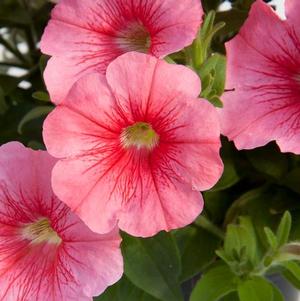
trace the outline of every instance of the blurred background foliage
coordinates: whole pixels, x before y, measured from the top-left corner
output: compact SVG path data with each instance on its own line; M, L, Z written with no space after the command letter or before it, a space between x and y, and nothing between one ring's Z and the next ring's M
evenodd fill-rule
M201 301L227 300L276 301L285 300L279 291L265 277L274 274L281 274L300 290L300 267L297 262L300 257L300 246L296 243L300 238L300 161L299 156L281 153L275 143L250 151L239 151L223 137L221 154L225 164L225 172L218 184L212 189L204 193L205 203L204 213L191 226L168 233L161 233L154 238L140 239L123 234L122 249L125 261L125 274L121 281L107 290L97 301L180 301L184 300ZM20 141L31 148L43 149L42 134L42 124L44 119L53 108L45 87L42 75L48 58L39 52L39 42L54 3L44 0L0 0L0 144L15 140ZM192 46L168 58L173 61L190 65L201 76L203 87L202 95L217 106L222 106L221 100L224 87L226 61L224 43L235 35L247 17L253 0L234 0L232 4L232 9L207 15L204 28ZM201 0L205 11L217 10L223 0ZM293 301L292 297L285 297L289 301ZM259 292L254 297L253 292Z

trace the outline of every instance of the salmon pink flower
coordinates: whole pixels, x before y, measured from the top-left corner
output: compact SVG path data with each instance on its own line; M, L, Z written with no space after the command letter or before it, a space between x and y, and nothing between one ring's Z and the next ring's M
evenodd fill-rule
M152 56L135 52L131 52L121 56L111 63L107 70L106 78L100 74L92 74L84 77L75 84L66 98L47 118L44 125L44 139L50 154L61 159L54 168L52 182L55 193L75 211L93 230L101 233L113 228L117 223L122 230L137 236L151 236L161 230L169 230L187 225L193 221L202 210L203 204L201 194L196 190L207 190L216 183L222 172L222 162L219 155L220 141L220 133L218 117L215 108L204 100L197 99L200 92L200 80L194 72L183 66L169 64Z
M203 13L200 0L83 0L61 0L53 10L51 19L42 38L41 45L42 52L52 56L45 71L44 77L53 102L58 103L62 100L75 81L85 74L94 71L104 73L109 63L122 54L129 51L138 51L161 57L180 50L191 43L196 36Z
M257 0L253 5L248 19L238 35L227 44L228 63L227 80L227 88L234 91L225 93L224 98L224 107L220 112L222 123L222 132L236 143L237 149L249 149L264 145L271 141L275 140L283 152L292 152L300 155L300 21L299 17L300 1L296 0L286 0L287 21L281 20L270 7L261 0Z
M59 301L85 301L92 300L92 296L101 294L107 286L119 280L123 272L122 258L119 246L121 240L116 230L104 235L94 233L64 204L53 194L50 181L52 168L56 161L47 152L31 150L16 142L12 142L0 147L0 300L11 301Z

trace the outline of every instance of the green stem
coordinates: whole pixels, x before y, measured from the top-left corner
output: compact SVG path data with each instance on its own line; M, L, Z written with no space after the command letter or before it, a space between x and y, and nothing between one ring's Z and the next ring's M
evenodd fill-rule
M28 62L17 48L12 47L0 34L0 44L1 44L9 51L13 54L14 54L16 58L17 58L22 62L27 65L28 65Z
M28 69L28 66L27 66L23 64L12 62L4 62L0 61L0 66L7 67L15 67L19 68Z
M21 80L27 80L29 79L39 71L39 65L36 65L30 69L29 72L24 75L25 76L20 77Z
M165 57L165 61L171 64L176 64L176 63L171 57L167 56Z
M218 237L223 240L224 240L225 235L223 231L209 220L209 219L202 215L197 218L197 220L193 223L196 225L204 229Z

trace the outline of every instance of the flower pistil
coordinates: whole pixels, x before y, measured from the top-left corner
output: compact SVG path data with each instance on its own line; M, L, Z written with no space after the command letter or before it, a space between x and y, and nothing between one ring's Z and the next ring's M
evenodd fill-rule
M26 224L22 229L22 234L24 238L30 240L32 244L48 243L53 244L59 245L62 241L62 240L55 230L52 227L48 218L43 217L32 223Z
M139 149L144 148L151 150L158 144L159 140L159 136L149 123L143 122L136 122L136 123L123 129L121 136L121 142L124 147L127 148L135 147Z

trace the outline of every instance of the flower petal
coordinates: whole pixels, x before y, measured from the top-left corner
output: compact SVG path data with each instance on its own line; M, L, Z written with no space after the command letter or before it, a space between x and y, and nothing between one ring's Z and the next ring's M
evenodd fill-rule
M28 150L24 150L24 146L18 142L11 142L1 146L0 161L0 185L5 184L6 188L12 193L18 195L20 191L18 187L23 187L22 192L24 195L29 194L38 197L42 197L46 200L50 200L52 196L52 188L49 180L51 176L51 171L57 160L46 153L41 151L33 152ZM0 202L0 208L4 204ZM28 162L32 162L29 166ZM0 189L3 194L3 190Z
M297 76L300 64L299 55L299 42L293 32L284 21L280 20L270 7L259 0L253 4L249 17L239 34L226 45L228 56L227 83L227 89L235 91L226 92L223 97L224 108L219 110L222 123L222 132L232 140L239 149L248 149L264 145L273 140L281 141L286 141L285 137L291 137L299 135L300 129L299 117L300 107L298 99L300 94L300 86ZM292 151L289 146L285 145L284 149Z
M145 237L153 236L162 230L168 231L185 226L193 222L203 209L203 199L199 192L191 190L190 186L186 184L182 184L182 182L173 178L168 178L168 176L157 169L155 170L147 169L141 175L140 180L135 188L135 193L130 200L124 203L120 216L119 227L131 235Z
M221 146L220 137L220 125L218 115L216 109L204 99L197 100L193 99L186 100L185 104L181 98L181 102L175 102L171 105L176 106L178 113L172 120L161 135L160 142L160 152L168 154L168 159L174 162L173 168L195 189L202 191L209 189L218 181L222 174L223 170L223 164L219 154L219 150Z
M108 64L123 53L134 50L149 53L158 57L162 57L166 55L179 50L192 43L197 33L203 13L200 2L196 0L184 0L179 3L174 0L144 0L140 1L124 0L90 0L83 2L79 0L61 0L53 10L52 17L47 26L41 41L41 49L43 53L56 56L55 60L51 60L45 72L45 79L52 101L57 104L63 99L71 86L81 77L85 74L96 70L104 74ZM142 33L142 40L138 39L140 30Z
M285 13L287 17L287 21L298 33L299 38L300 36L300 30L299 32L300 24L299 16L300 6L300 2L297 0L285 0Z
M109 142L119 141L119 134L121 130L114 122L113 116L114 106L114 99L106 83L106 79L100 74L95 73L86 76L77 82L64 101L62 105L57 107L54 111L50 113L44 124L43 131L43 137L48 150L53 155L60 158L68 156L79 155L100 146L103 141ZM60 132L60 138L57 142L57 132ZM65 130L61 131L62 127Z
M135 235L146 236L153 235L163 229L168 230L189 224L202 210L203 202L200 194L192 189L207 189L216 183L221 174L223 166L219 156L220 140L220 126L215 108L204 100L197 100L200 90L200 81L197 75L186 67L172 65L148 55L130 52L112 62L107 71L108 86L95 74L87 75L76 83L67 97L47 118L44 129L45 142L50 153L62 159L53 170L53 188L57 195L77 213L93 231L103 233L111 229L118 223L122 229ZM143 145L124 145L122 138L124 130L142 123L147 125L154 132L157 142L152 149ZM172 204L169 200L169 196L174 199ZM146 221L148 215L152 223Z
M113 193L115 189L114 181L109 175L105 176L107 165L101 166L101 159L97 160L87 156L86 159L69 160L59 161L53 170L52 183L53 188L57 195L61 199L94 231L100 233L106 233L114 229L117 223L117 214L120 209L120 200Z
M59 104L66 98L68 93L73 85L77 81L86 74L92 73L98 71L101 66L99 67L97 58L92 58L85 60L80 61L80 58L64 57L52 57L48 62L44 73L44 77L49 94L53 103Z
M56 161L46 152L27 149L19 143L13 142L0 147L0 299L11 301L20 300L55 301L60 300L65 301L69 300L90 301L92 297L100 294L108 286L119 280L123 271L123 263L119 245L121 240L115 227L110 233L103 235L94 233L64 204L58 200L51 190L50 179L52 168ZM36 242L23 235L24 226L35 222L42 218L46 218L49 222L53 231L60 237L61 242L57 243L49 242Z
M118 105L134 119L147 117L147 112L158 112L164 109L164 104L175 98L179 100L182 95L196 98L200 94L201 86L199 78L194 72L183 66L170 64L151 56L134 52L130 52L121 56L109 65L106 77L109 84L118 101Z

